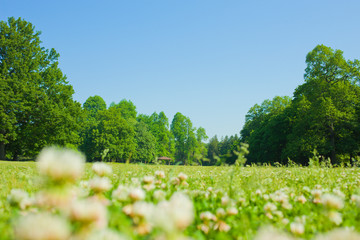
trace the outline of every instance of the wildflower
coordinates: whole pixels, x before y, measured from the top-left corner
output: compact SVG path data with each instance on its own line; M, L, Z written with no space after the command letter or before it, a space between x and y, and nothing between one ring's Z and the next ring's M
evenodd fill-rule
M94 191L96 193L100 193L105 192L111 189L112 185L110 179L109 179L106 177L95 177L89 181L89 185L90 189Z
M164 200L165 198L166 193L164 191L160 190L156 190L153 194L153 197L158 201Z
M20 218L15 224L14 231L15 239L22 240L58 240L69 239L71 233L69 224L63 218L45 213L39 213L37 214L29 214Z
M225 196L221 198L221 204L224 206L226 206L228 203L229 205L230 199L228 196Z
M335 195L331 194L324 194L323 196L322 194L321 200L323 204L326 208L338 210L343 208L344 206L343 200L339 197Z
M143 201L137 201L137 202L133 204L133 211L132 213L137 216L140 217L148 219L150 219L154 208L153 204L148 203Z
M299 202L303 204L307 201L305 197L303 196L305 195L302 195L298 197L297 200Z
M203 211L200 215L200 219L204 221L208 221L213 220L211 221L216 221L217 219L215 215L208 211L204 212Z
M108 176L112 174L112 168L108 165L102 162L94 162L92 166L92 170L100 177Z
M85 199L83 200L77 200L72 203L70 207L69 218L73 221L79 222L85 225L94 224L97 228L102 228L106 227L107 223L107 211L105 206L99 202L92 199Z
M154 181L154 177L152 176L144 176L143 178L143 182L145 185L152 184Z
M129 196L131 200L136 201L137 201L145 199L145 195L146 195L144 191L140 188L132 188L134 189L130 189Z
M299 222L292 222L290 225L290 230L293 234L298 235L302 235L304 233L305 229L303 224Z
M161 171L159 170L155 172L155 174L156 178L160 179L164 179L165 178L165 174L164 171Z
M232 228L224 221L221 220L217 222L214 226L214 230L219 230L221 232L227 232Z
M238 211L235 207L231 207L227 209L227 214L230 216L239 214L238 213Z
M175 186L179 185L180 183L180 179L178 177L174 177L170 179L171 184Z
M183 230L187 227L193 222L194 218L194 209L193 204L189 197L183 193L179 192L175 192L171 197L169 201L163 201L156 205L154 212L153 210L152 222L154 225L162 229L167 232L172 232L178 230Z
M128 239L118 233L112 230L108 229L103 229L101 230L95 231L93 232L88 236L87 240L125 240Z
M206 234L208 234L210 230L210 227L208 225L204 224L201 224L197 226L197 228Z
M222 208L218 208L216 211L216 215L218 218L222 218L225 217L226 213L224 209Z
M337 240L341 239L348 240L355 240L360 239L360 234L350 229L346 228L337 228L325 234L317 236L315 239L316 240Z
M10 193L7 198L7 200L11 206L16 206L23 210L32 205L33 204L33 200L29 197L28 193L20 189L12 189Z
M342 222L342 217L341 213L334 211L330 211L328 214L329 219L334 223L337 225L340 225Z
M180 181L186 181L188 177L187 175L181 172L181 173L178 174L178 179L179 177Z
M37 158L37 164L40 174L45 176L55 182L74 182L81 177L84 169L85 157L81 154L72 150L68 149L61 149L53 147L49 147L42 150Z
M357 206L360 207L360 195L352 195L351 197L351 201L355 203L356 203Z
M129 196L129 190L130 192L129 188L123 185L119 185L117 189L112 192L112 196L113 200L124 201L128 200Z
M264 209L266 212L271 212L276 210L277 209L276 205L275 205L272 203L269 202L265 204Z
M280 240L290 240L294 239L292 238L286 234L281 232L277 230L272 227L264 227L262 228L261 228L255 237L255 239L253 240L275 240L273 239Z

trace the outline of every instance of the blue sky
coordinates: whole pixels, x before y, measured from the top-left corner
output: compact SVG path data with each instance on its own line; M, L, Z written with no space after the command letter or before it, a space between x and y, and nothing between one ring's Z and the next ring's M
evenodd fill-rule
M318 44L324 44L335 49L341 49L347 59L360 58L360 13L360 1L297 1L183 0L74 1L0 0L0 20L7 20L8 16L20 17L34 24L37 30L42 32L40 37L44 47L56 49L60 54L60 66L75 90L74 99L82 103L90 96L99 95L108 103L119 101L124 98L130 100L136 105L138 113L150 114L163 111L171 121L176 112L180 112L191 119L195 127L204 127L210 137L216 135L221 136L238 134L244 124L245 116L250 107L274 96L291 96L295 88L303 82L306 54Z

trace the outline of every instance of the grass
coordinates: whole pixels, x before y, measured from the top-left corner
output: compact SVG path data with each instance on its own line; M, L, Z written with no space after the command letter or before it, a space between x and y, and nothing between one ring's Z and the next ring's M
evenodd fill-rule
M253 239L261 227L269 225L294 237L311 239L319 234L343 227L347 227L360 232L360 208L352 198L353 196L360 195L360 170L356 168L314 168L292 167L224 167L179 166L157 165L141 165L109 163L113 170L113 174L110 177L115 189L119 184L126 185L131 185L136 177L142 180L142 176L153 175L158 169L165 172L168 185L166 189L167 197L179 190L185 191L192 199L195 209L195 217L193 222L184 233L196 239ZM19 188L33 194L39 190L42 185L37 173L36 162L0 162L0 179L1 183L0 194L0 230L2 234L2 239L10 239L12 235L11 219L16 214L6 201L7 197L12 188ZM208 211L216 215L220 208L226 211L232 207L236 207L238 213L234 215L217 215L218 221L223 220L231 229L227 231L221 231L215 227L217 223L207 223L212 229L207 233L201 227L204 222L200 217L200 213ZM119 203L117 208L110 207L111 211L109 218L111 227L119 231L131 231L118 228L121 223L115 221L124 221L124 226L132 226L131 218L115 210L124 207L126 203ZM338 196L345 205L339 209L327 208L324 203L316 203L316 196L314 192L317 188L323 194L328 193L332 196ZM188 187L172 187L170 179L177 176L181 172L188 176ZM82 180L88 180L94 176L89 162ZM292 227L292 223L298 223L305 227L304 233L296 233ZM331 217L333 213L341 213L341 222L335 222ZM157 202L151 197L153 189L147 193L146 202ZM272 203L277 210L265 210L266 203ZM298 201L299 196L304 196L307 202L303 203ZM146 236L136 235L131 238L146 239ZM111 194L105 194L106 198L111 198Z

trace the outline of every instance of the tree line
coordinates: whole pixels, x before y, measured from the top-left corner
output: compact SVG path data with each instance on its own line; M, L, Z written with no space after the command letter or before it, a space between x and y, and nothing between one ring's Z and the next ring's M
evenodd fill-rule
M171 123L164 112L147 115L137 113L135 105L129 100L124 99L117 103L112 103L108 106L100 96L90 96L83 105L73 100L74 90L58 66L59 54L53 49L46 49L41 46L40 34L32 24L20 18L9 18L7 22L0 21L0 159L11 159L32 158L46 145L58 145L77 149L85 153L89 161L141 162L145 163L156 162L158 157L165 156L174 159L174 163L210 165L235 164L242 143L248 143L250 152L247 157L247 163L287 163L289 159L297 163L306 164L315 150L333 163L355 160L360 153L360 90L359 86L360 72L360 62L356 60L346 60L343 56L343 52L320 44L307 54L304 83L296 88L292 97L274 97L250 108L245 118L245 123L239 135L227 136L219 140L217 135L205 143L208 138L204 127L195 128L189 118L180 113L176 113Z

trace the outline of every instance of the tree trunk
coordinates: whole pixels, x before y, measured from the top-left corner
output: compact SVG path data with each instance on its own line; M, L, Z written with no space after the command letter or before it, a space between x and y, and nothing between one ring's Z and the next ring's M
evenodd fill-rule
M5 148L5 143L4 142L0 142L0 160L5 160L5 153L6 155Z

